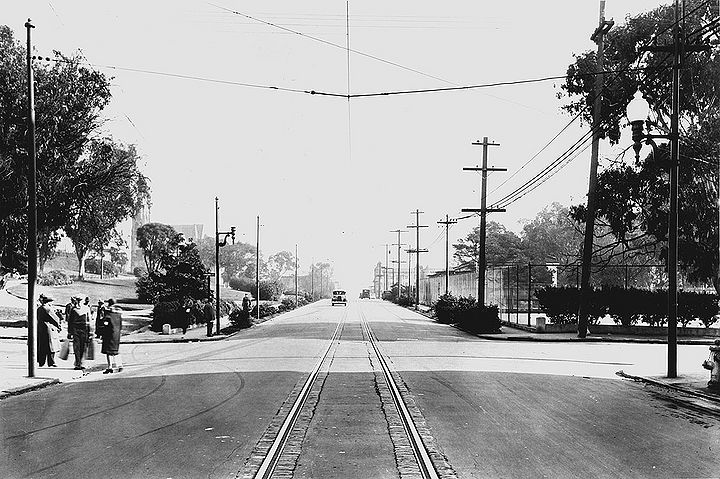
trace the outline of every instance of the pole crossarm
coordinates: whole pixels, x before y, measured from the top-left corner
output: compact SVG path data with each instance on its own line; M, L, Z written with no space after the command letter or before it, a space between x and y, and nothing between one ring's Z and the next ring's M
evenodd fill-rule
M489 167L462 167L463 171L504 171L508 171L507 168Z
M506 212L506 208L464 208L460 210L462 211L460 212L481 212L479 213L485 212L489 213L494 212Z

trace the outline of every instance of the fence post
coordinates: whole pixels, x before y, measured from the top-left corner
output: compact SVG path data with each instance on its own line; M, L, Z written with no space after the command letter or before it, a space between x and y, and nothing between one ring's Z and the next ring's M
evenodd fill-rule
M516 324L519 324L519 263L516 263L516 294L515 298L516 302Z
M528 280L527 303L527 325L531 327L531 286L532 282L531 267L531 263L528 263Z

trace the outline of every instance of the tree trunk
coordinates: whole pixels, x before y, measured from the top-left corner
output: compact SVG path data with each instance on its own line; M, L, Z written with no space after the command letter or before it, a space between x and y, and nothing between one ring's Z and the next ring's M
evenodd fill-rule
M75 245L75 249L76 255L79 261L78 272L78 280L84 280L85 267L84 260L86 252L86 248L82 248Z

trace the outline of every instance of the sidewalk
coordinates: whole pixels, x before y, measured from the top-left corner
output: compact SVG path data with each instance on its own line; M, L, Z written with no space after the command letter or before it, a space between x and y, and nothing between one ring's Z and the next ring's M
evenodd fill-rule
M80 378L85 374L102 371L106 368L106 360L105 355L100 354L101 344L96 339L95 360L84 360L85 371L77 371L73 369L73 354L66 360L56 359L57 368L41 367L35 364L35 378L27 377L28 370L26 349L27 335L27 328L5 327L0 327L0 399L27 392L54 384L71 381ZM234 333L222 333L211 337L207 337L205 324L191 329L184 335L178 330L169 335L163 335L146 329L124 334L121 339L121 344L161 343L173 343L223 340ZM221 332L230 325L229 320L227 316L221 318Z
M568 333L539 333L516 328L504 323L500 333L478 333L474 335L485 340L505 341L556 342L590 342L595 343L602 342L648 344L667 344L667 338L655 336L605 335L593 334L588 333L587 338L578 338L576 332ZM708 390L709 371L703 370L699 363L697 372L687 373L680 373L678 378L669 378L661 374L643 376L631 374L633 372L618 371L618 376L671 389L677 391L715 403L720 404L720 390ZM708 346L713 345L716 338L707 337L705 338L678 338L678 345L693 345ZM431 319L429 308L421 305L419 313Z

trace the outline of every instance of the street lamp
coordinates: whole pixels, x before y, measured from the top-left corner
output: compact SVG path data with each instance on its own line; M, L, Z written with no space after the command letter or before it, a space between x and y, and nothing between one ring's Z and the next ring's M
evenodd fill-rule
M215 265L216 291L216 334L219 334L220 330L220 278L219 253L220 247L226 246L228 236L231 236L233 245L235 240L236 227L232 226L229 232L222 232L218 231L219 225L218 210L219 212L218 199L216 196L215 201ZM220 236L224 236L221 243Z
M678 187L679 165L678 100L678 86L679 82L676 68L674 68L673 103L671 127L671 133L666 135L656 135L643 132L643 122L650 126L647 119L651 108L639 90L635 94L633 99L627 106L626 113L632 129L633 148L638 160L643 140L653 147L653 155L657 150L657 145L654 140L659 139L669 140L671 148L669 166L669 183L668 244L667 262L668 278L668 378L677 378L677 281L678 229Z

